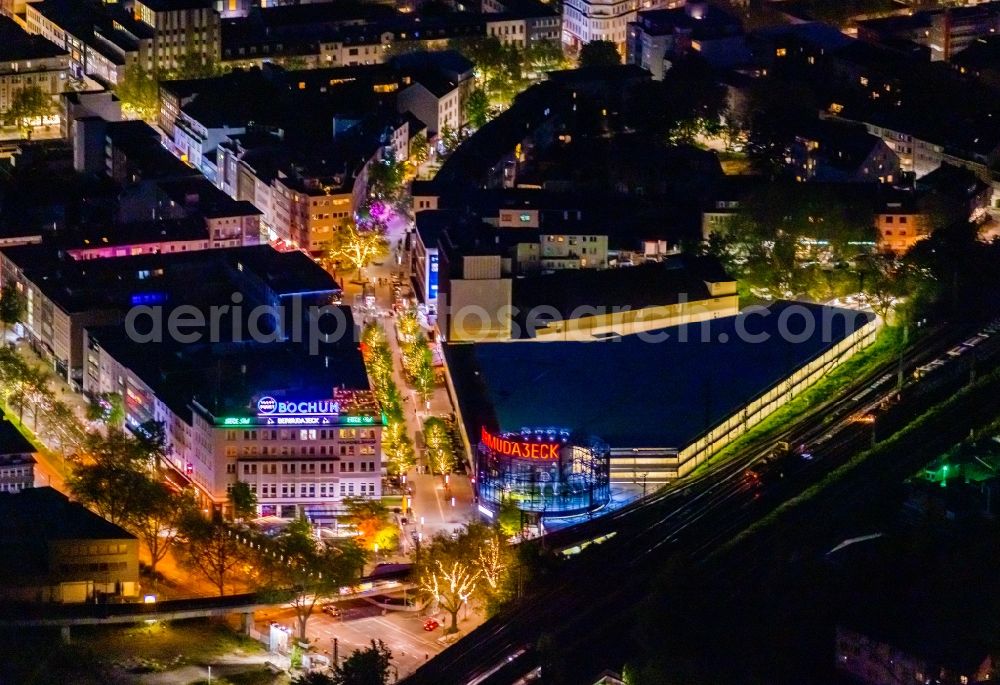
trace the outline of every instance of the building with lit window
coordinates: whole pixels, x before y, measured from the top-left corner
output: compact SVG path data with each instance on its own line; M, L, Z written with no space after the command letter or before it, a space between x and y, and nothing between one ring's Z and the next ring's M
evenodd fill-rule
M23 437L14 425L0 412L0 492L17 492L34 487L35 469L35 449L27 439Z
M307 289L326 294L330 300L339 299L340 288L307 256L298 252L280 253L267 246L233 247L209 251L210 240L199 240L190 245L185 241L165 244L176 252L158 253L143 246L117 246L109 259L98 251L75 258L68 250L42 244L13 246L0 249L0 280L14 283L24 294L28 303L19 331L60 376L79 389L84 389L86 371L83 329L88 326L119 325L132 306L156 306L180 304L210 293L224 303L233 292L257 292L262 301L277 303ZM191 283L199 283L203 292L192 292ZM157 233L169 225L158 224Z
M57 97L68 88L67 78L69 57L66 51L43 37L30 35L11 19L0 15L0 115L7 115L18 92L25 88L38 88L46 96L52 99L53 111L57 109ZM50 124L56 122L57 117L54 113L46 122Z
M483 427L474 457L479 511L488 518L496 517L502 504L511 501L519 510L543 517L568 516L598 510L611 500L608 446L596 438L573 436L567 431L556 429L526 429L513 433L492 433Z
M246 482L257 497L259 515L289 518L305 515L314 521L335 518L345 497L381 497L381 445L382 415L368 387L363 362L351 332L339 343L323 344L317 355L292 342L262 344L238 343L181 346L168 353L159 346L155 352L125 338L117 327L87 330L88 363L95 367L96 378L88 377L87 392L119 392L124 398L128 424L139 431L148 420L163 423L170 448L166 460L174 469L173 478L181 487L194 486L206 505L225 508L229 490L236 481ZM353 329L349 309L340 310Z
M673 61L687 54L697 54L713 66L721 68L732 67L747 61L749 57L744 38L741 23L737 17L718 7L698 2L689 2L680 7L637 12L636 20L628 24L625 63L638 65L650 71L654 79L661 80Z
M304 514L315 520L336 516L344 497L380 497L382 469L380 443L383 417L371 393L350 309L333 304L341 293L334 279L300 251L280 253L266 246L181 255L155 255L75 262L93 276L92 287L102 289L117 320L111 325L92 324L81 331L80 383L85 394L117 393L123 398L126 427L139 434L149 430L150 421L162 425L166 436L168 477L180 488L193 488L205 507L225 508L229 489L237 480L246 481L258 498L260 514L288 517ZM192 330L170 329L175 316L203 322ZM118 275L119 288L107 288L106 274Z
M15 492L0 493L0 518L4 523L0 531L0 598L16 601L72 603L93 602L103 597L136 598L139 594L139 543L136 536L109 522L49 486Z

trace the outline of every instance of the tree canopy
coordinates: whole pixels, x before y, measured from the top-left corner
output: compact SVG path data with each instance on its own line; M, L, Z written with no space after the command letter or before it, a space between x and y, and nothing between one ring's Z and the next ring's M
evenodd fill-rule
M29 120L50 116L55 110L55 105L51 96L47 94L37 85L28 85L15 90L12 95L10 106L7 113L8 122L13 123L27 133Z
M291 589L293 593L291 604L296 616L300 639L305 639L307 624L318 602L323 598L337 595L340 587L352 584L360 576L367 556L364 550L353 540L339 541L336 546L314 540L309 522L302 517L289 524L274 541L269 554L263 557L263 561L267 566L266 571L272 582L280 589Z
M618 51L617 47L614 42L603 40L595 40L584 44L581 48L579 53L578 62L580 67L585 67L615 66L622 64L621 55Z
M3 324L4 339L10 326L22 321L26 313L27 301L26 297L14 282L6 282L0 289L0 320Z
M354 527L358 534L357 541L367 550L373 550L377 547L380 551L389 551L395 548L397 536L397 529L392 519L388 508L381 500L365 498L352 497L345 499L344 504L348 512L345 522Z
M374 261L388 254L389 245L386 236L386 225L373 221L357 222L350 219L335 230L333 246L328 254L328 259L337 262L345 260L360 273L363 269Z

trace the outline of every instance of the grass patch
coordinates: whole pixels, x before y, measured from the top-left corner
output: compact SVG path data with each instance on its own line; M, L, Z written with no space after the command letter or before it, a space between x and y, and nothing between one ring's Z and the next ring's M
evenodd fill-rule
M901 328L884 326L879 332L875 342L854 355L796 398L790 401L697 467L693 474L698 474L708 467L730 459L746 450L756 448L769 442L789 424L804 416L820 402L843 391L851 382L895 358L902 347L903 333Z
M382 503L391 510L393 508L401 508L403 504L403 495L382 495Z
M235 632L227 624L198 619L168 623L157 623L118 627L74 628L73 637L75 643L90 650L102 660L115 662L138 658L163 665L194 664L204 663L226 654L257 654L263 651L262 645L248 637Z
M285 685L290 681L286 674L275 674L266 668L260 667L238 673L212 678L211 685ZM200 679L189 684L191 685L209 685L207 679Z
M808 520L799 510L818 495L837 485L846 485L846 479L851 478L862 484L865 490L876 490L902 478L943 449L961 440L967 429L994 425L1000 386L1000 371L996 371L970 386L966 386L948 399L930 409L891 436L874 447L859 453L796 496L786 501L742 532L721 549L719 554L773 525L779 525L786 517ZM854 493L860 494L861 486Z

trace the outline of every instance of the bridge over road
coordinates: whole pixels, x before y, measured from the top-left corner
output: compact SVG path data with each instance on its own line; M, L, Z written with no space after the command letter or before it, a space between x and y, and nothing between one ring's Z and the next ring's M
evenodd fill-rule
M254 612L284 606L292 600L294 593L289 589L214 597L203 597L139 603L81 604L19 603L0 603L0 629L27 627L59 627L64 641L69 642L71 626L139 623L145 621L170 621L237 614L242 617L242 629L248 633L252 627ZM409 573L409 568L388 578L386 574L361 579L357 585L342 589L341 593L330 600L345 600L362 598L413 588L411 584L402 579Z

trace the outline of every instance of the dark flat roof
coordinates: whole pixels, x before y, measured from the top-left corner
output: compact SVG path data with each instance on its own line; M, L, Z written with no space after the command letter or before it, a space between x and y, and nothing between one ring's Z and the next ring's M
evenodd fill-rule
M254 399L267 394L306 398L331 398L334 388L369 390L369 384L359 345L355 339L355 324L349 306L339 306L345 333L328 341L317 340L314 355L309 352L310 322L307 311L301 316L301 341L297 341L293 323L289 325L292 340L270 342L238 341L178 343L172 341L141 343L130 340L123 326L107 326L88 328L88 335L113 357L142 379L177 416L189 421L195 401L215 417L233 415L248 416ZM332 330L332 319L327 317L320 330ZM250 330L245 319L241 327L245 331Z
M5 16L0 16L0 60L6 61L40 59L62 56L68 56L67 52L43 37L29 34L11 19Z
M30 454L35 452L35 448L31 444L17 429L16 427L0 414L0 456L11 455Z
M109 522L49 486L27 489L16 494L0 493L0 519L5 522L0 528L0 550L17 541L33 540L104 539L132 540L135 536L116 525Z
M696 301L710 298L707 282L734 281L714 259L707 258L679 258L627 268L601 269L568 269L549 274L516 279L513 283L513 304L522 311L544 306L553 307L566 319L578 307L616 307L627 306L636 309L674 304L680 301Z
M123 310L137 303L134 298L144 293L159 293L175 306L181 303L226 303L234 290L241 287L235 273L244 271L266 286L278 297L319 293L337 294L340 290L335 280L309 257L300 251L280 252L267 245L211 249L160 254L148 254L100 259L77 260L46 245L7 246L2 251L45 295L69 314L99 310Z
M652 342L635 335L604 342L510 342L447 345L446 352L467 428L474 440L482 424L505 431L517 431L524 427L556 427L595 435L614 447L683 448L725 418L872 319L871 314L804 303L778 302L766 309L745 310L740 315L656 332L670 335L664 342ZM778 335L781 320L792 334L803 333L804 314L816 317L815 334L793 342ZM739 339L738 331L769 336L766 342L755 343ZM829 335L824 336L820 323L826 313Z
M49 542L67 540L113 540L128 541L135 540L135 536L86 509L82 504L70 501L66 496L50 487L28 488L17 493L0 492L0 519L4 522L0 529L0 581L7 585L14 585L23 583L44 584L49 573L58 573L58 569L49 567Z
M213 7L211 0L139 0L137 1L154 11L175 11L193 9L208 9Z

